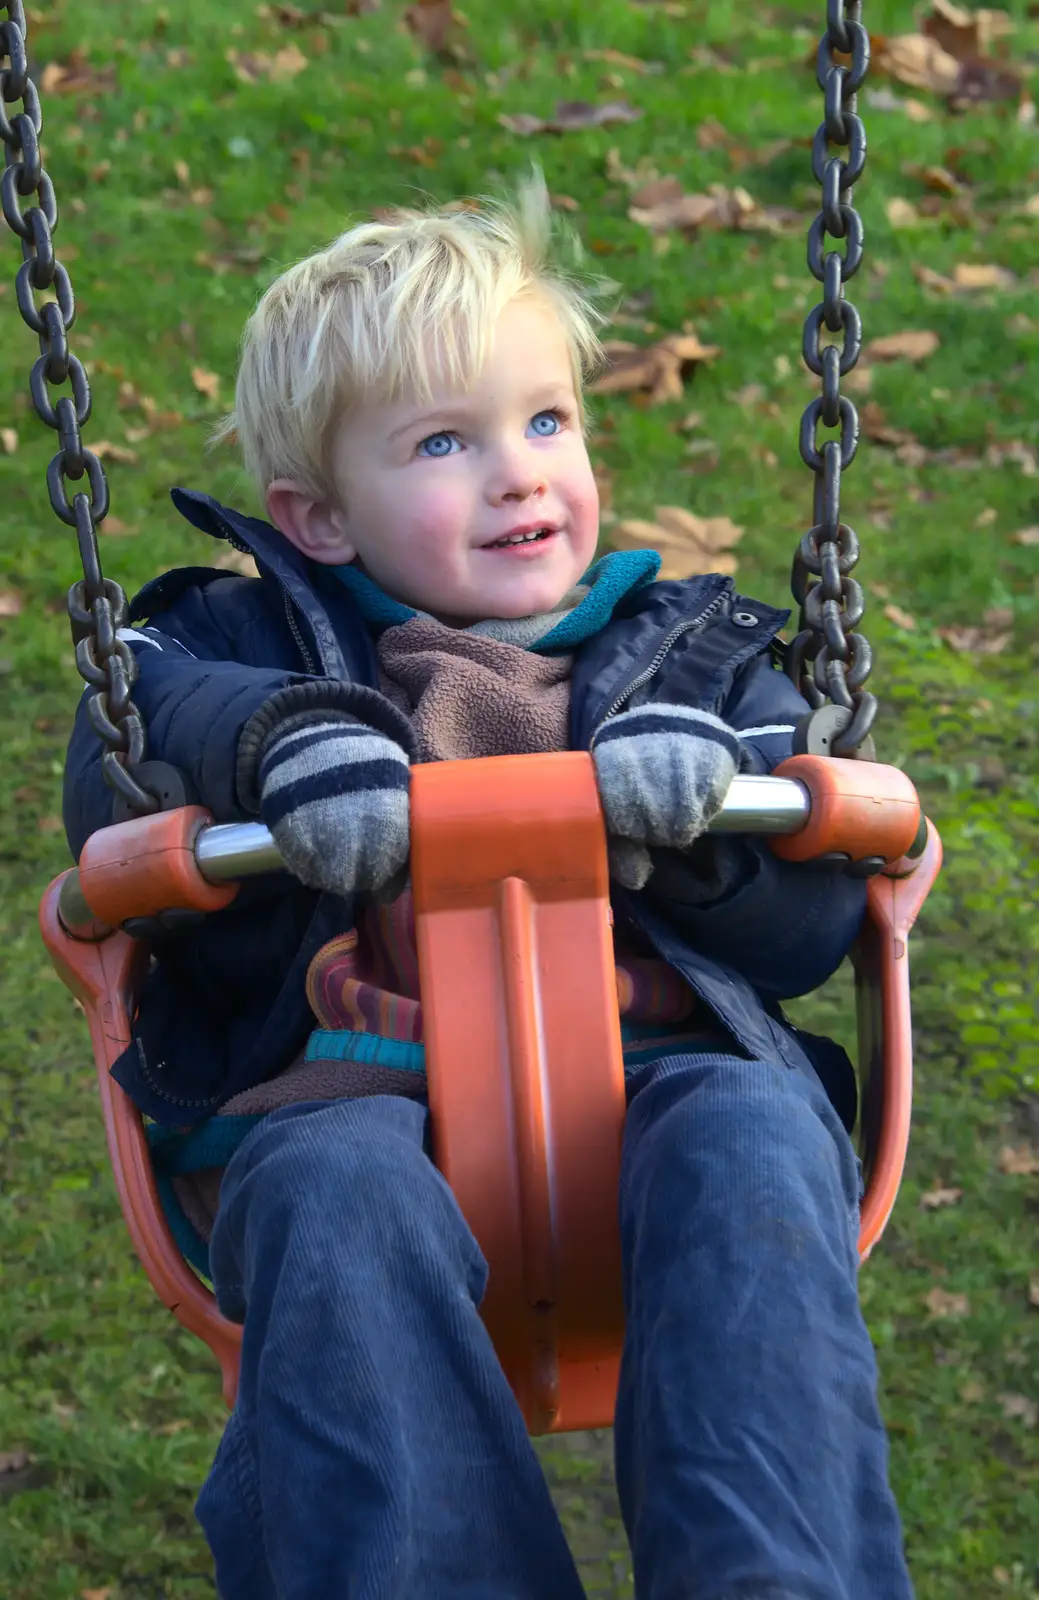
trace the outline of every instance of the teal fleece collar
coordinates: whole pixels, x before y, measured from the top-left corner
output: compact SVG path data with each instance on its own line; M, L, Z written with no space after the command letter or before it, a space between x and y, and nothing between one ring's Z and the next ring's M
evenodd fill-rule
M611 619L618 602L632 591L654 581L661 565L661 555L649 550L612 552L602 557L589 568L579 582L589 587L589 594L554 627L529 647L535 653L569 651L598 633ZM329 568L348 588L366 621L378 631L413 620L422 613L390 597L366 574L353 565L340 565Z

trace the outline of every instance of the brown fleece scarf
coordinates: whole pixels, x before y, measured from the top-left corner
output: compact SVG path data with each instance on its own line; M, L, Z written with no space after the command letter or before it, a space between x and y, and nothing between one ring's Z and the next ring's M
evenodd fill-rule
M381 692L412 720L422 762L563 751L569 748L570 676L573 658L569 655L544 656L484 634L449 627L432 619L417 618L385 630L377 643Z

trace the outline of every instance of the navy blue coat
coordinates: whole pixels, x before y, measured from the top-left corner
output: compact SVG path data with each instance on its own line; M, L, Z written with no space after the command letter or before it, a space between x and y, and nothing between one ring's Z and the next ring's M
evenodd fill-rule
M206 495L174 490L174 503L195 526L252 553L260 571L258 581L201 566L176 570L147 585L132 603L130 638L140 669L134 696L148 727L150 756L181 768L217 821L248 820L236 783L236 749L244 723L275 693L291 685L319 682L378 687L374 638L346 587L328 570L303 558L272 526L221 506ZM115 1077L147 1115L170 1125L204 1119L233 1095L274 1075L302 1046L314 1023L305 996L305 973L316 951L354 920L351 900L313 891L280 873L247 882L232 905L189 931L161 939L142 993L132 1044L113 1068ZM773 855L763 840L727 841L721 893L704 904L702 884L712 840L701 841L689 856L656 850L656 870L638 894L614 888L614 911L683 976L747 1053L827 1077L834 1053L786 1023L778 1002L818 987L835 970L855 939L865 906L865 886L833 870L790 865ZM618 706L656 701L705 707L739 730L789 728L807 708L769 648L789 614L737 595L730 579L709 576L647 584L623 598L608 625L574 651L570 747L586 751L601 720ZM65 782L63 819L76 858L90 833L112 821L112 795L101 775L99 745L81 706L71 740ZM767 771L791 752L791 733L761 731L747 738L751 770Z

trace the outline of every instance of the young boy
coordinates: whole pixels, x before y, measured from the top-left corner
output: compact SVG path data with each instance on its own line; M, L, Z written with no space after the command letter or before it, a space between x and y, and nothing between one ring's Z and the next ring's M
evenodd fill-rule
M198 1506L224 1600L572 1600L582 1589L523 1424L478 1314L487 1267L429 1153L420 1010L407 878L410 762L573 748L592 751L609 835L628 1102L620 1201L627 1327L615 1431L617 1481L640 1595L650 1600L904 1600L910 1593L877 1401L874 1358L856 1295L859 1166L837 1110L836 1048L787 1024L778 1002L822 983L848 951L864 911L864 887L836 871L783 864L763 842L706 833L736 771L767 772L788 754L803 702L769 651L787 613L742 597L720 576L659 583L652 552L596 555L599 506L585 442L582 380L599 353L587 294L548 259L549 212L542 184L530 184L517 207L415 214L355 228L272 283L246 329L233 423L269 523L175 490L176 505L197 526L254 554L259 581L198 567L165 575L136 598L129 630L152 757L174 764L218 821L262 817L293 874L251 882L227 911L157 941L132 1044L115 1073L145 1114L165 1125L250 1117L223 1176L208 1258L221 1311L244 1325L239 1396ZM94 735L81 715L67 764L66 821L73 850L112 817Z

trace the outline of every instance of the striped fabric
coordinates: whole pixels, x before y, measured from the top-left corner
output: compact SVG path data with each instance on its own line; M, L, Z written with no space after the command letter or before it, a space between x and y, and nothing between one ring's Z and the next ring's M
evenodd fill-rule
M325 945L312 962L307 977L308 998L318 1024L307 1045L305 1060L342 1062L342 1093L363 1093L367 1077L356 1071L357 1085L351 1085L350 1063L358 1069L377 1064L403 1074L401 1092L415 1093L415 1073L425 1073L425 1060L412 896L410 888L390 904L368 903L362 914L359 927ZM660 959L632 954L617 947L616 981L625 1061L644 1058L646 1050L679 1049L698 1038L695 995L678 973Z
M335 893L380 889L401 870L409 854L409 764L407 752L391 739L344 715L316 713L293 718L267 743L260 760L260 815L271 831L288 868L305 884Z

